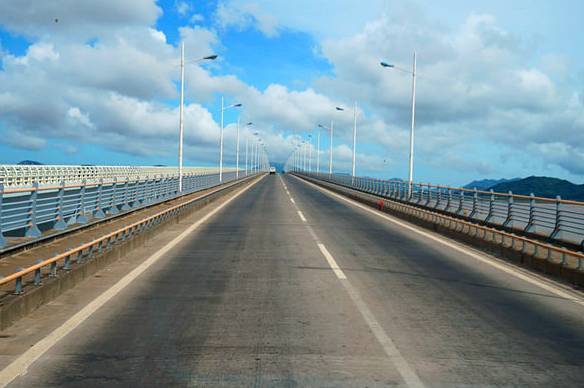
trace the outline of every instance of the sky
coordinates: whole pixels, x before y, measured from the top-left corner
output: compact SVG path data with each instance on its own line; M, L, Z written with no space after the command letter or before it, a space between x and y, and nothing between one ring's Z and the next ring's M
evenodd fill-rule
M49 164L144 165L177 165L180 43L185 43L185 166L213 166L218 164L221 96L227 104L242 103L242 108L225 111L225 143L226 165L235 165L237 120L254 125L241 127L241 151L243 160L246 140L253 143L255 131L263 139L272 162L285 162L299 141L310 139L316 159L320 124L334 123L333 165L336 172L350 172L352 151L353 104L357 102L357 175L391 178L407 178L411 104L411 75L378 65L382 60L410 70L414 50L417 56L416 123L414 181L462 186L473 179L553 176L584 184L584 44L584 3L576 0L518 0L510 1L354 0L220 0L216 1L146 0L0 0L0 163L14 163L27 159ZM320 129L320 168L328 169L329 132ZM195 60L216 53L217 61L200 63Z

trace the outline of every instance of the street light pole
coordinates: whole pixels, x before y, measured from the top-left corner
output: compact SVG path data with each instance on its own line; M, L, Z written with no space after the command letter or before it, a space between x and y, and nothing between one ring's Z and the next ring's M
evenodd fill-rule
M240 178L239 177L239 157L240 137L240 118L238 115L237 126L237 131L236 150L236 179Z
M317 135L317 173L318 175L320 171L320 130L319 128Z
M247 178L248 174L248 149L249 137L250 136L246 135L246 140L245 157L245 175Z
M382 67L389 68L394 68L398 70L412 75L412 84L411 115L410 142L409 162L408 191L408 198L411 198L413 189L413 181L414 159L414 144L415 122L416 89L416 53L414 49L413 56L413 65L411 71L397 67L392 64L385 62L380 63Z
M228 107L224 107L224 98L222 95L221 100L221 117L220 140L220 152L219 175L219 180L221 184L223 181L223 153L224 133L224 111L230 108L241 107L242 105L241 103L229 105Z
M303 172L306 173L307 169L306 157L307 155L307 146L306 141L303 141L303 154L304 152L303 159Z
M180 72L181 76L181 80L179 118L179 148L178 152L179 164L179 186L178 190L181 194L183 183L183 148L184 126L184 66L184 42L182 42L181 47Z
M179 119L179 134L178 161L179 169L178 167L179 183L179 193L182 192L183 184L183 149L184 127L184 84L185 56L185 46L183 41L181 44L180 72L181 85L180 88L180 96ZM193 62L198 62L206 60L215 60L217 57L217 55L211 55L196 60Z
M352 167L352 183L353 185L354 181L356 170L356 142L357 120L357 104L355 100L354 107L354 116L353 137L353 146Z
M413 57L412 82L412 108L410 138L410 144L409 167L409 175L408 196L410 199L412 195L414 159L414 140L415 118L416 92L416 53L414 50Z
M330 131L330 144L329 163L329 174L332 178L333 164L333 123L334 125L333 120L331 120Z
M223 181L223 148L224 126L224 98L222 95L221 100L221 118L220 139L220 156L219 177L219 182L222 183Z
M312 135L308 135L309 142L308 143L308 154L309 152L308 161L308 172L311 173L312 171Z
M355 100L354 107L354 115L353 136L353 144L352 165L352 174L351 176L352 178L351 181L353 185L356 173L356 144L357 122L357 103ZM337 112L338 111L345 111L345 109L341 107L336 107Z

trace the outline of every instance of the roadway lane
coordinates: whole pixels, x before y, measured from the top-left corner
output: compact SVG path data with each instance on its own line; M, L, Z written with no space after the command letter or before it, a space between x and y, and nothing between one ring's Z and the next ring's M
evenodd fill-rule
M492 267L450 248L413 233L324 193L293 177L286 177L285 182L293 198L317 236L327 247L349 279L360 292L377 318L409 362L413 364L424 382L431 386L471 385L554 386L563 387L584 386L584 306L562 298Z
M220 212L186 242L176 247L163 265L157 265L139 278L118 298L110 302L37 361L27 374L14 381L13 386L28 387L69 386L250 386L378 386L395 385L401 381L400 375L388 360L348 296L330 271L311 270L327 264L286 195L278 178L271 176L265 178Z
M584 308L470 258L450 248L432 242L327 195L291 177L284 178L293 202L279 177L268 176L243 194L168 254L168 259L153 267L38 360L13 386L186 386L209 385L234 386L369 386L416 385L419 379L428 386L485 385L560 387L583 385L584 377Z

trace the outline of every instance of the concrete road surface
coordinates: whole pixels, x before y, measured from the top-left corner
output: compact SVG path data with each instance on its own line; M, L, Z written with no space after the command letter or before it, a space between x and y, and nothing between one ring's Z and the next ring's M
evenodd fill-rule
M325 387L424 386L433 387L506 386L569 387L584 386L584 305L534 278L526 281L522 272L504 271L454 248L420 235L321 191L293 177L267 176L217 213L128 286L48 350L10 385L22 387L230 386L235 387Z

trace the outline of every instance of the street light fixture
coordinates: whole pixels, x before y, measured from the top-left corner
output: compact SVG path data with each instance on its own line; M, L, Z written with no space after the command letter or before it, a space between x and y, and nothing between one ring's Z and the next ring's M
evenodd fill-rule
M226 107L224 105L224 98L222 95L221 102L221 118L220 141L220 155L219 176L219 180L221 184L223 181L223 153L224 133L224 111L233 108L241 107L243 104L239 103L232 104Z
M413 66L411 71L397 67L393 65L386 62L380 62L380 65L385 68L392 68L412 75L412 87L411 110L411 122L410 135L409 170L409 174L408 195L411 199L413 184L414 154L414 143L415 121L416 90L416 53L414 50L413 55Z
M180 101L179 116L179 140L178 161L179 167L178 171L179 179L179 193L182 192L183 180L183 149L184 127L184 67L185 63L184 54L184 42L181 42L181 49L180 71L181 79ZM199 62L207 60L213 60L217 59L218 55L211 55L192 61L193 62Z

